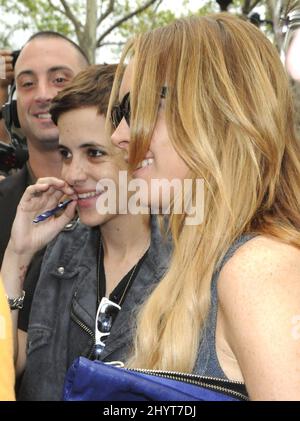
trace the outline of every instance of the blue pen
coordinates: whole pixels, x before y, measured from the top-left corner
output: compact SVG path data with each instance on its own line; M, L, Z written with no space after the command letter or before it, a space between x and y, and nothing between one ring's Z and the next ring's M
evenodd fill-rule
M43 221L48 218L56 214L59 210L64 209L67 205L73 201L73 199L68 199L61 203L57 206L54 208L50 210L48 210L34 218L33 222L36 223Z

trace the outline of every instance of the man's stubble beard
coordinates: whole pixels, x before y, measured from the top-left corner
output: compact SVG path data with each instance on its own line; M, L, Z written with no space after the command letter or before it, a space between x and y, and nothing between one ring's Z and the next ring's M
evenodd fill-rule
M59 140L58 137L58 133L56 134L52 134L40 136L38 137L33 135L28 137L27 140L33 147L41 152L46 152L57 151L58 149L58 144Z

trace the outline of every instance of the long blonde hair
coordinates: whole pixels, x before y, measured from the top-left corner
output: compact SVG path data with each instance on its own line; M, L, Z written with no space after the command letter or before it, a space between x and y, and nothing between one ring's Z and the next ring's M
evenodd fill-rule
M160 282L139 313L134 355L129 362L131 366L186 371L192 371L195 362L203 328L210 305L210 288L213 274L229 246L242 234L252 232L273 236L286 243L300 247L300 148L295 136L293 121L293 108L286 75L275 49L264 35L253 25L239 18L220 13L215 15L180 19L165 27L140 35L128 44L120 61L133 54L133 82L131 90L131 130L130 161L133 168L143 159L149 147L155 124L162 85L167 87L165 114L169 135L175 149L188 166L193 179L200 178L205 179L205 211L203 224L196 226L184 225L185 215L171 215L170 226L174 242L174 251L168 273ZM116 82L112 101L114 101L121 80Z

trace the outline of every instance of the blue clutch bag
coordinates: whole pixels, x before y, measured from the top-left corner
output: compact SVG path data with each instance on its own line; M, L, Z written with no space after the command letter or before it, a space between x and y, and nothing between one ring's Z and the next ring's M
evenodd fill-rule
M115 365L117 363L104 363L100 361L92 361L80 356L74 362L67 372L65 382L63 399L67 401L233 401L248 400L244 387L242 384L225 380L199 376L194 374L181 373L151 370L141 370L121 368Z

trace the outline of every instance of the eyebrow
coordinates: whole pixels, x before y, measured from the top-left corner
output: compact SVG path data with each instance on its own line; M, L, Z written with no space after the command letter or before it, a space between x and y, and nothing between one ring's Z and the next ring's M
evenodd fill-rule
M74 73L72 69L66 66L56 66L49 68L47 71L48 74L54 73L54 72L62 70L63 71L67 71L73 74ZM22 71L17 75L16 79L24 75L34 76L37 73L30 69L27 69Z
M104 149L107 149L107 147L101 144L94 142L88 142L90 143L85 143L80 145L79 148L82 149L89 147L100 147ZM69 149L70 148L66 146L60 143L59 143L58 147L61 148Z

